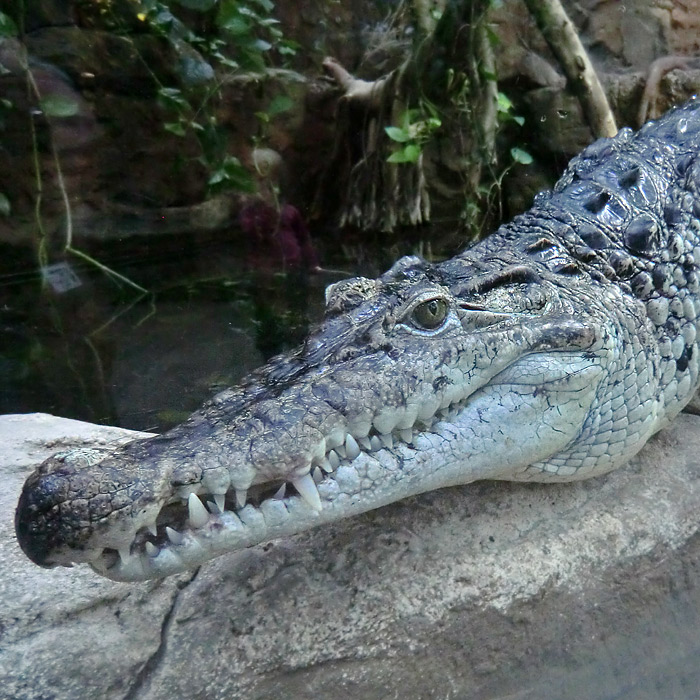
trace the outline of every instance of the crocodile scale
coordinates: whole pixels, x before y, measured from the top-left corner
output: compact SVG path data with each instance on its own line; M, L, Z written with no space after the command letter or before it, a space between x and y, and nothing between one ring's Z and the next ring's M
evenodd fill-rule
M531 209L456 257L437 264L406 256L376 280L355 278L328 287L325 318L299 349L273 359L234 388L222 392L181 425L161 436L133 442L114 451L84 450L54 455L29 476L17 507L16 530L22 549L37 564L52 566L88 562L98 573L122 581L170 575L218 555L360 513L427 490L488 478L527 481L570 481L602 474L625 463L690 400L698 385L698 323L700 309L700 102L694 99L635 133L629 128L592 144L573 160L553 190L537 196Z

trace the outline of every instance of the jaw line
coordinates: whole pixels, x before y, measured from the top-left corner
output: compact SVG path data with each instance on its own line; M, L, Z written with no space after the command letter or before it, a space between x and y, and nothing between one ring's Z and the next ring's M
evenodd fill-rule
M103 554L89 564L97 573L117 581L134 581L162 577L183 571L222 554L237 551L270 540L299 533L322 524L329 523L371 510L431 488L421 488L419 463L427 459L426 449L431 449L435 441L444 441L453 435L454 425L437 421L428 432L416 433L414 446L396 441L391 449L383 448L372 453L362 452L352 461L345 461L317 486L322 510L315 509L295 493L282 499L267 498L258 507L249 503L239 510L210 514L207 524L200 528L188 528L181 532L182 543L167 542L154 557L140 551L121 559L109 554ZM405 490L412 485L410 493Z
M104 553L90 564L99 574L118 581L135 581L162 577L181 572L221 555L362 513L423 492L482 479L497 479L531 463L537 458L544 459L568 444L580 428L587 408L579 389L562 393L573 394L581 407L581 416L568 416L569 432L553 425L559 414L546 392L532 392L532 388L496 384L483 387L472 394L459 412L444 420L438 420L425 430L413 434L412 445L396 441L393 446L369 453L362 451L354 460L344 462L317 486L322 510L316 510L298 495L289 495L282 499L267 498L257 507L250 504L235 512L229 510L210 514L205 526L183 530L179 543L167 542L152 555L143 550L119 558L113 553ZM505 396L524 401L516 419L504 400ZM587 384L586 395L595 392L595 381Z

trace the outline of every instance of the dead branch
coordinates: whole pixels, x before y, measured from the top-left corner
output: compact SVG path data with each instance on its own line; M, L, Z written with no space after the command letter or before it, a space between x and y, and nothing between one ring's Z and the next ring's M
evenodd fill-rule
M378 108L381 103L382 95L389 76L384 76L376 81L367 81L353 77L334 57L326 57L322 64L324 68L343 90L345 99L359 103L369 108Z
M436 0L443 12L433 25L426 20L436 18L424 0L413 0L415 14L424 15L419 27L434 27L430 34L420 31L411 53L399 67L374 81L359 80L334 58L326 58L322 65L343 91L336 115L339 125L332 171L337 182L337 172L348 173L339 224L390 232L399 225L418 225L431 220L431 193L440 191L444 159L449 155L456 168L444 173L449 187L453 188L457 197L476 190L483 164L492 164L496 121L496 85L483 77L481 59L489 74L493 75L493 59L483 23L489 0ZM416 158L405 161L389 160L399 147L385 131L385 126L406 124L409 119L415 134ZM438 108L441 114L430 142L420 130ZM351 119L362 128L355 127L350 138L341 125Z
M689 58L681 56L674 55L659 58L655 60L650 64L647 75L645 87L638 113L638 126L642 126L648 119L658 118L659 114L657 110L657 101L659 96L661 79L669 72L676 69L687 69L689 64Z
M577 95L587 121L595 137L614 136L617 132L615 121L604 91L585 49L572 22L566 13L559 0L525 0L525 4L552 51L560 63L571 88Z

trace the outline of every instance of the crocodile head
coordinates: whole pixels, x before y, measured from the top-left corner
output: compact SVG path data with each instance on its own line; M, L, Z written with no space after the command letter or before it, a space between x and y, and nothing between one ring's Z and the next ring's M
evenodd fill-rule
M577 308L574 295L544 276L527 258L486 260L475 250L442 264L430 264L413 257L403 258L378 280L356 278L328 287L325 319L298 350L273 359L236 388L221 393L180 426L161 436L132 442L105 457L83 452L53 456L27 480L15 516L19 542L30 559L44 566L89 562L96 571L115 580L135 580L172 574L223 553L373 509L420 492L484 478L575 478L581 461L533 471L531 466L562 453L583 436L599 384L613 353L610 331Z

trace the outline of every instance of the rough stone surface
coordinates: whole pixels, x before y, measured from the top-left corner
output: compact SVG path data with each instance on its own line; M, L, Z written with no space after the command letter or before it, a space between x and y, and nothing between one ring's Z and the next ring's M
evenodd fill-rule
M129 432L37 414L0 417L0 446L5 483L0 538L4 570L0 586L0 698L194 698L440 698L533 700L545 697L586 699L623 698L689 700L700 686L700 535L700 418L683 414L627 467L592 481L559 486L482 483L426 494L324 529L220 558L192 573L161 582L133 585L108 582L85 568L42 571L23 557L15 541L11 516L24 478L46 455L72 445L117 442Z

